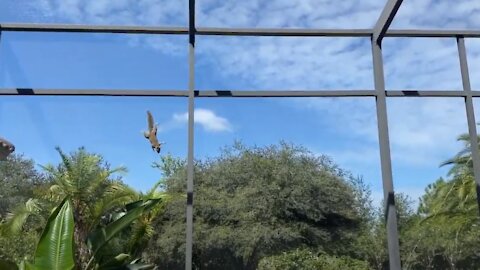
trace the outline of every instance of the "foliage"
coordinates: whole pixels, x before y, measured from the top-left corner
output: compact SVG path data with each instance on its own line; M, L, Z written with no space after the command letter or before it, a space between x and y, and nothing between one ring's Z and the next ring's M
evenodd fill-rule
M336 270L340 269L349 270L366 270L370 269L368 263L363 261L357 260L350 257L344 256L339 257L326 255L321 253L317 254L309 250L300 250L299 249L292 251L283 253L279 255L263 258L260 262L257 269L260 270L314 270Z
M67 156L59 147L57 150L61 158L62 162L56 166L48 165L43 167L47 174L54 184L50 186L49 194L52 199L58 201L67 196L70 197L74 206L74 215L77 221L83 223L84 229L88 231L100 224L103 215L110 210L132 201L137 198L137 192L124 184L115 175L119 173L125 173L128 169L121 167L111 169L109 164L99 155L88 153L83 147Z
M74 225L72 204L69 199L64 199L51 215L48 220L37 247L34 260L33 268L38 269L65 270L74 269L73 246L73 237Z
M0 259L18 262L24 258L32 258L34 251L36 242L41 232L44 219L40 218L29 219L29 213L38 211L38 200L33 199L29 199L37 196L47 188L48 183L43 175L35 170L34 162L21 155L16 154L12 154L4 161L0 161ZM29 230L23 230L21 235L12 232L21 231L25 222ZM11 211L20 213L16 219L11 219ZM6 224L8 219L11 224ZM48 215L48 212L43 214Z
M247 148L240 144L225 149L218 158L196 162L195 171L195 208L194 213L195 227L194 264L201 269L224 269L226 264L231 269L254 269L261 258L302 246L320 246L330 253L347 254L353 252L350 244L362 221L358 208L360 204L353 195L354 187L348 174L339 168L325 156L316 156L303 148L283 143L261 148ZM157 231L147 253L146 258L164 268L181 268L184 264L184 247L185 237L184 230L185 200L177 200L170 205L161 219L157 221ZM165 180L166 192L177 193L185 190L185 169L177 166L178 170Z
M108 224L104 228L103 226L91 232L87 239L88 248L92 250L93 256L96 256L103 246L108 242L116 235L129 226L136 220L158 204L162 200L159 198L155 198L157 199L142 200L130 203L126 205L125 210L119 218Z
M1 235L0 240L0 260L11 261L11 262L20 263L24 259L29 260L33 259L33 255L35 251L35 247L39 237L39 233L29 230L20 235L19 234L13 235Z
M26 201L28 199L34 197L35 193L45 185L46 183L44 176L35 170L33 161L16 154L13 154L8 157L6 161L0 161L0 219L4 219L10 210Z
M121 256L122 262L116 261L104 249L113 237L126 230L130 229L134 223L146 217L153 218L147 214L152 208L156 208L160 201L166 202L168 197L155 190L144 196L123 184L119 178L113 178L114 173L125 171L125 168L111 169L101 156L89 153L82 147L68 156L57 148L62 161L58 166L49 165L43 167L51 184L33 198L28 199L26 203L20 205L7 215L1 226L2 236L1 240L7 242L10 234L15 237L22 231L28 235L34 236L30 240L37 239L31 228L46 227L38 246L34 260L36 265L38 260L37 256L40 249L52 252L48 247L59 247L63 244L68 245L65 241L55 241L59 238L50 238L44 241L45 233L53 221L46 222L50 209L58 209L64 206L68 206L68 210L72 215L72 229L68 237L72 236L75 244L70 246L75 252L76 268L84 269L109 260L110 266L115 261L116 267L128 265L129 268L142 266L138 263L130 264L139 260L129 255ZM14 253L10 256L5 256L5 259L14 260L18 262L23 259L29 259L29 256L19 256ZM66 258L70 256L55 254L48 253L56 258ZM49 266L42 265L41 269L56 269ZM49 219L61 218L54 213ZM37 226L32 226L31 221L37 221ZM52 264L51 257L44 261ZM128 246L124 246L122 250L129 251ZM30 250L35 240L29 243ZM55 233L49 233L48 236L55 236ZM61 201L60 207L54 208ZM138 245L135 241L131 245ZM59 268L67 267L64 265Z
M33 263L23 261L22 263L28 269L58 269L64 270L73 269L75 266L73 248L74 250L74 221L73 212L74 212L70 198L66 197L55 209L49 217L44 230L37 246ZM106 226L98 229L92 232L88 240L89 245L93 250L93 255L89 262L85 268L76 265L77 268L84 269L96 269L100 270L111 269L152 269L154 265L140 264L136 262L139 260L131 260L131 256L127 254L121 254L112 258L106 258L97 252L114 236L129 226L137 218L160 202L160 198L151 200L132 202L123 216ZM0 260L0 264L7 265L9 269L17 269L16 265L4 260ZM98 263L93 264L96 260Z
M478 253L480 226L478 212L478 206L476 198L476 187L473 172L470 143L468 134L462 134L457 140L464 142L465 147L452 158L442 163L441 166L452 165L446 179L441 178L426 188L425 193L421 198L416 221L404 230L404 245L402 249L407 256L404 256L404 269L474 269L480 265L480 253Z
M218 157L195 161L194 254L194 269L388 269L388 256L383 206L373 207L370 190L361 177L354 177L334 164L328 157L314 154L301 147L284 143L263 147L248 147L238 143L223 149ZM95 269L141 269L153 266L139 264L139 258L165 269L182 269L185 261L185 215L186 161L166 154L154 167L161 170L163 179L145 193L138 192L122 183L120 175L126 168L111 169L109 164L99 155L89 153L82 148L67 155L57 148L61 158L61 164L44 166L44 173L36 172L33 161L18 155L12 155L0 164L0 269L9 269L13 264L7 262L36 261L35 244L40 238L51 213L68 196L74 222L73 236L74 258L76 267ZM412 200L404 194L395 194L400 242L402 269L477 269L480 264L480 225L469 140L465 134L459 137L466 148L440 165L451 166L449 174L428 186L416 210ZM31 267L27 262L22 269Z

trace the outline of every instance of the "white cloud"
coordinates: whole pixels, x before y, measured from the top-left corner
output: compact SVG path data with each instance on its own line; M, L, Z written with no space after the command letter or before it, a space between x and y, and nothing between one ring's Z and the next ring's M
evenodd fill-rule
M348 38L335 39L331 38L313 38L245 37L203 37L198 41L197 51L199 55L198 64L215 68L215 72L226 78L233 78L248 82L253 88L260 89L364 89L373 87L373 79L371 75L371 57L368 39Z
M458 151L462 147L456 140L458 135L467 131L465 109L463 99L457 98L390 98L387 104L389 123L389 131L392 159L395 164L420 167L428 165L435 167ZM319 99L299 100L294 104L298 108L315 111L327 126L331 133L338 133L356 143L351 146L350 151L335 152L334 157L340 158L344 163L369 166L374 162L378 162L378 132L376 118L376 110L374 99L354 98L317 98Z
M368 39L352 38L289 38L267 37L258 38L208 37L198 37L197 51L198 57L197 65L207 67L227 81L245 82L255 88L268 89L356 89L373 88L372 60ZM352 0L299 0L295 1L281 0L264 1L260 0L198 0L197 5L197 24L201 26L234 27L368 28L373 26L387 0L371 0L360 1ZM423 99L405 102L394 100L388 103L389 111L391 143L394 162L423 166L427 163L436 162L453 153L459 148L455 140L458 133L466 131L464 109L458 100ZM384 45L386 83L388 89L460 89L461 85L455 39L395 39L387 38ZM44 15L60 21L82 23L156 25L187 25L187 1L161 0L123 1L90 0L38 0L30 2ZM413 0L404 2L393 24L397 28L480 28L480 0ZM372 146L377 143L376 115L374 103L349 101L340 103L327 99L313 99L300 104L316 111L330 122L330 127L364 144ZM207 130L214 131L231 130L228 120L217 116L212 112L199 110L195 120ZM136 36L133 45L147 44L153 48L170 53L185 52L185 45L166 41L159 46L158 38L148 38ZM480 69L480 42L467 40L467 44L473 86L480 84L480 76L474 76ZM177 119L184 121L186 114L176 115ZM351 159L362 160L351 155Z
M458 135L468 131L466 123L466 119L464 103L462 99L448 99L443 98L421 99L410 98L408 99L394 99L389 101L389 125L392 149L392 156L393 160L404 164L420 166L432 165L437 166L443 161L452 156L462 147L456 140Z
M217 1L219 0L199 0L197 6L198 24L204 26L231 27L307 27L339 28L347 26L358 28L367 28L372 26L379 15L383 6L383 1L373 0L360 1L350 0L338 1L298 0L294 1L284 0L274 0L270 1L254 0L241 1L229 0Z
M37 20L57 21L75 23L100 24L139 25L186 25L187 19L187 1L153 0L117 0L113 1L109 0L36 0L28 2L30 7L39 11L37 14L28 14L31 16L35 16Z
M478 28L480 23L477 18L480 14L480 2L476 0L459 0L455 1L447 0L416 0L414 1L404 1L393 23L392 27L397 28L448 28L452 29L471 28Z
M371 57L368 39L292 38L256 38L198 37L199 65L206 61L216 66L216 73L229 77L240 78L260 88L327 89L344 88L348 89L373 87L371 71ZM359 1L352 0L336 1L299 0L295 1L279 0L268 1L254 0L237 1L233 0L199 0L197 4L197 24L201 26L234 27L277 27L368 28L373 26L386 1L371 0ZM152 25L187 25L187 0L178 1L168 0L121 0L117 1L99 0L35 0L30 5L53 20L81 23ZM385 45L387 82L389 87L400 88L459 87L458 75L447 68L458 64L457 57L444 57L454 55L456 49L452 40L446 42L438 39L431 39L423 43L395 39ZM480 27L480 21L475 19L480 15L479 3L475 0L419 0L404 2L393 26L410 28L427 27ZM135 36L136 44L148 44L155 49L169 52L186 53L185 45L170 41L164 37ZM432 74L441 80L428 79Z
M203 109L199 108L200 109L195 109L194 114L194 121L202 126L206 131L213 132L219 132L232 131L231 125L228 119L221 117L217 115L212 111L207 109ZM179 122L186 122L188 119L188 113L183 113L181 114L174 114L173 119Z

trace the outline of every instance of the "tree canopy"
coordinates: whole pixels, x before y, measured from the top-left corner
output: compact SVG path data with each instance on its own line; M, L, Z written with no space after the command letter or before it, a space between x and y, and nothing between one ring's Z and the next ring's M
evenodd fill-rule
M224 269L225 265L229 265L231 269L255 269L261 258L300 247L309 247L335 254L353 254L351 243L363 220L360 214L363 206L358 198L350 175L338 167L327 156L317 156L302 147L282 143L273 146L248 148L240 144L225 148L217 158L201 161L195 163L194 264L201 269ZM158 230L151 243L149 259L159 265L168 268L180 268L184 263L184 235L185 201L179 201L171 206L157 223ZM185 168L178 165L175 173L170 173L165 182L165 189L170 192L179 192L185 188ZM173 162L171 160L164 167L168 172Z
M271 146L249 147L239 143L224 147L218 156L194 161L194 253L193 261L195 269L350 269L354 270L373 269L381 270L388 269L388 255L383 205L373 205L371 191L361 177L355 177L335 164L328 156L314 154L302 146L282 142ZM33 161L19 155L12 155L0 163L0 266L5 260L19 262L37 257L35 246L42 238L43 226L66 215L51 216L52 210L68 200L73 217L74 255L76 267L87 264L87 258L95 258L95 267L115 263L110 269L125 269L126 264L137 263L139 258L162 269L184 269L185 258L186 160L165 154L153 167L158 168L162 180L144 194L123 183L118 173L127 168L112 169L101 155L87 152L83 147L71 153L67 154L58 149L61 159L59 164L42 166L37 170ZM395 193L400 241L402 268L411 270L430 269L477 269L480 264L480 223L468 136L460 135L459 140L465 142L465 147L440 166L451 166L450 172L427 186L417 207L407 194Z

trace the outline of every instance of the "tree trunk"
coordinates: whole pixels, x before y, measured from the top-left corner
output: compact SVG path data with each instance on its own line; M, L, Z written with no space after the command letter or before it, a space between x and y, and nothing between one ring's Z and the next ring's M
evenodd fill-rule
M75 261L76 269L80 270L84 270L87 266L90 258L91 258L91 253L86 243L87 238L88 234L88 229L84 220L84 217L77 211L74 215L75 222L74 229L74 240L75 244L74 248L75 254Z

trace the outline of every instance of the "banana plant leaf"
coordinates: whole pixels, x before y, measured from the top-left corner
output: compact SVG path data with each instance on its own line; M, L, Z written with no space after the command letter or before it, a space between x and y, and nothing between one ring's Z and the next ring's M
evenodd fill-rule
M109 241L117 234L130 225L138 218L157 204L163 199L158 199L140 200L129 205L129 209L128 209L123 216L112 222L106 226L98 229L92 232L87 239L87 243L88 247L92 250L94 255Z
M33 267L35 269L63 270L74 269L73 240L74 232L74 225L73 210L70 201L66 198L61 203L52 213L49 218L40 239L35 253Z
M132 260L134 261L128 262L131 260L131 256L128 254L121 253L123 254L120 254L108 261L96 268L98 270L149 270L154 269L154 265L150 264L147 264L137 263L137 260Z

